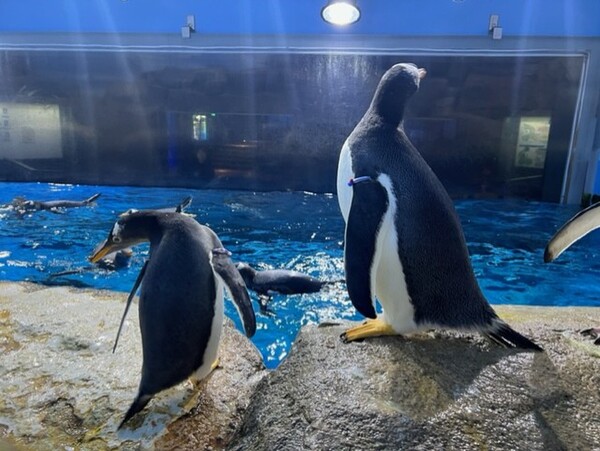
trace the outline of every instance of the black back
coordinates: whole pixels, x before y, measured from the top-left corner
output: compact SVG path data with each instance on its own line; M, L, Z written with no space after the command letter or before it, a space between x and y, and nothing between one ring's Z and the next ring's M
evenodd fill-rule
M162 232L151 241L151 255L142 284L139 307L140 324L143 347L143 363L140 393L153 394L172 386L184 380L203 364L203 355L210 337L215 308L216 285L209 259L211 250L222 245L214 233L190 218L176 213L159 215L159 227Z

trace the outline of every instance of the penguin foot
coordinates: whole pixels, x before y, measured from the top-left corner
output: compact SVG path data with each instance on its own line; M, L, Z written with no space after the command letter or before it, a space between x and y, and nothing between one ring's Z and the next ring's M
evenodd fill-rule
M580 331L580 334L586 337L589 337L594 339L594 344L596 345L600 345L600 328L589 328Z
M220 363L220 358L219 360L218 356L212 364L210 370L211 373L216 369L218 368Z
M388 324L379 319L367 319L363 324L349 329L342 333L340 337L343 342L346 343L371 337L395 335L400 335L394 331L392 327Z

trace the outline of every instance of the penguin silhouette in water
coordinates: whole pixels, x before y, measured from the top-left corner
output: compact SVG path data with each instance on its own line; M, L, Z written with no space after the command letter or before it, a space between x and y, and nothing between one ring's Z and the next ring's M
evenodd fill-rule
M45 210L57 214L64 214L67 208L73 208L94 205L95 200L101 195L97 193L87 199L80 201L63 200L47 201L41 201L27 200L23 197L17 197L12 201L11 205L17 215L22 216L28 213Z
M258 271L246 263L239 262L235 264L242 277L248 289L256 292L259 296L259 302L261 313L266 314L273 314L268 308L268 304L272 296L277 293L287 295L310 293L317 293L327 284L337 283L337 281L323 281L302 273L295 271L282 269L266 270Z
M128 298L115 343L115 348L125 318L137 288L141 284L139 311L143 353L142 374L138 393L120 425L119 429L134 415L145 407L154 395L189 378L194 382L198 382L207 376L217 365L217 354L223 322L223 288L227 287L242 319L246 335L251 337L256 331L255 315L244 282L216 234L187 215L169 212L141 211L122 215L115 224L105 242L95 250L90 260L95 263L109 253L146 241L150 241L150 256L141 271Z
M586 235L600 227L600 203L596 203L581 211L566 222L555 234L550 240L545 248L544 257L544 262L548 263L553 261L557 258L567 249L573 244ZM600 327L593 327L579 331L582 335L592 337L595 345L600 345Z
M368 110L343 145L339 159L337 185L338 201L346 224L344 260L348 293L355 308L369 319L363 324L348 330L341 337L346 342L374 336L406 334L430 328L446 328L481 332L501 345L541 351L540 347L499 319L481 292L474 275L461 225L452 201L441 183L403 131L403 119L406 103L417 90L427 71L412 64L396 64L385 73L380 81ZM384 312L377 315L374 303L376 297Z

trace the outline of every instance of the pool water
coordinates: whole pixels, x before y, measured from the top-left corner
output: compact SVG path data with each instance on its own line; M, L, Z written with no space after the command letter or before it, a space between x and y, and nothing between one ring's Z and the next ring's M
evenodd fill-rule
M36 183L1 183L0 204L9 204L14 197L23 196L31 200L82 200L96 193L101 193L96 206L68 209L63 215L44 211L28 214L21 218L8 208L0 209L0 280L72 285L129 292L148 253L148 244L137 246L129 268L113 272L97 269L60 277L51 277L56 273L90 266L87 259L96 244L106 237L118 214L131 208L144 209L174 206L187 196L193 196L193 201L186 211L216 232L234 260L247 262L260 269L275 268L293 269L325 280L340 281L343 277L343 242L344 226L335 195L294 192L257 193L253 192L129 187L89 186ZM562 223L576 213L578 207L518 200L458 200L455 204L463 225L476 275L483 291L492 304L564 305L600 306L600 233L588 235L551 264L543 264L543 250L547 241ZM275 296L270 306L276 316L257 315L257 332L252 340L262 354L267 367L274 368L286 356L300 327L307 324L343 319L360 320L347 295L343 281L327 285L320 293L289 296ZM241 324L232 302L226 302L226 313L241 330ZM257 296L251 293L257 310Z

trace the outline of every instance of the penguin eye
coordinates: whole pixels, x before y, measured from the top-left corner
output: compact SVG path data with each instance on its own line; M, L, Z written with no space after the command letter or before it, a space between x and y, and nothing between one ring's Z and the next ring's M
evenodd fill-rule
M112 241L115 243L119 243L123 240L122 239L120 236L116 235L112 237Z

